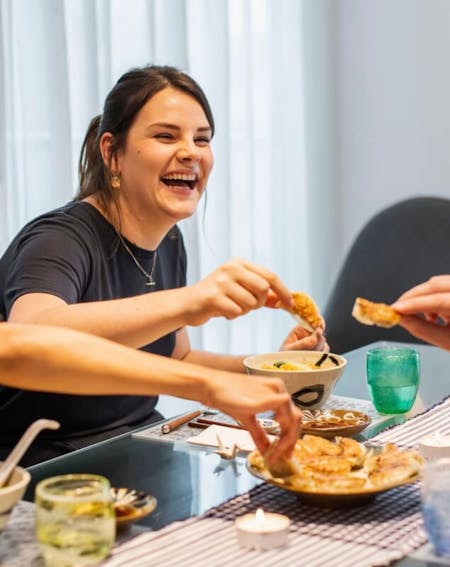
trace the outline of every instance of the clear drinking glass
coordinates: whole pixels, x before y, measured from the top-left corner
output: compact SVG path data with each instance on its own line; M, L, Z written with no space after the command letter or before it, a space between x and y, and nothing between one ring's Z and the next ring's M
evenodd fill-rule
M450 556L450 458L444 458L427 463L423 469L422 478L422 514L426 531L436 554L440 556Z
M366 370L367 380L370 396L377 411L384 414L396 414L408 412L413 405L418 391L420 374L420 365L419 354L416 350L406 347L381 347L367 351Z
M108 554L114 542L115 536L115 518L109 482L105 477L91 474L69 474L45 479L38 483L35 492L36 528L37 538L47 566L56 567L81 567L99 564Z

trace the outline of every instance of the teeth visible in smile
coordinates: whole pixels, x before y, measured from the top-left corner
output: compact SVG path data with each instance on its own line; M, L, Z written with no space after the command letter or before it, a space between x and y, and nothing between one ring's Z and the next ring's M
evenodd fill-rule
M194 174L189 174L175 173L173 174L169 174L164 176L163 179L172 180L177 180L194 182L196 179L196 175Z
M195 188L197 181L197 175L193 173L172 173L166 175L162 177L162 181L168 186L177 187L186 187L192 190Z

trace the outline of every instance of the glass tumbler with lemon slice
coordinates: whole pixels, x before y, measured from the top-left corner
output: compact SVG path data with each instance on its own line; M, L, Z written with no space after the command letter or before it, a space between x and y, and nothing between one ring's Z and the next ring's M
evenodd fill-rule
M104 476L89 474L68 474L45 479L37 484L35 493L36 527L37 537L46 565L50 567L81 567L99 564L109 553L115 538L115 518L109 482Z

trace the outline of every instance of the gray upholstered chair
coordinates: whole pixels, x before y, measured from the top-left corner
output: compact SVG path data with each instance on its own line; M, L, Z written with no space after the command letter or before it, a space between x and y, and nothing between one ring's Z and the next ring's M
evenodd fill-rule
M450 273L450 200L434 197L417 197L402 201L387 208L372 218L357 236L350 250L339 274L324 311L327 327L326 335L332 352L342 353L375 341L384 340L411 342L420 342L400 327L385 329L360 324L350 315L355 298L359 296L378 302L392 303L402 293L413 286L426 280L433 275Z

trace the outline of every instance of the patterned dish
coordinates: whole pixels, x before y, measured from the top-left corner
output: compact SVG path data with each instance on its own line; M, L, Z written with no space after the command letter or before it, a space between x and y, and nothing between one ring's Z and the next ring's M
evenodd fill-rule
M128 525L148 515L153 512L157 505L157 501L155 497L142 491L126 488L117 488L111 487L110 492L113 499L114 507L116 515L116 525L121 526Z
M371 423L371 419L367 414L358 411L342 409L333 409L329 410L304 410L303 415L303 420L302 433L316 435L323 437L330 438L337 436L352 436L361 432Z

